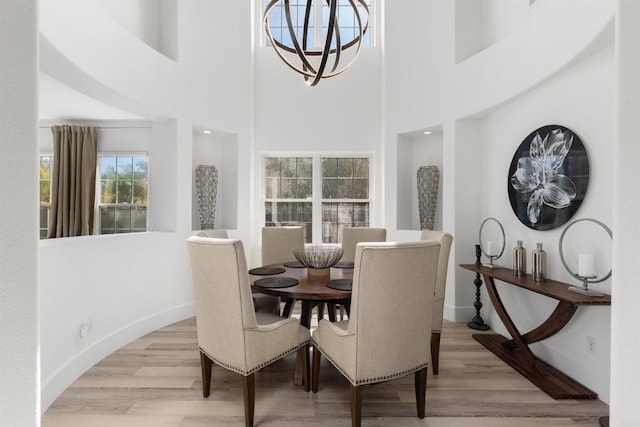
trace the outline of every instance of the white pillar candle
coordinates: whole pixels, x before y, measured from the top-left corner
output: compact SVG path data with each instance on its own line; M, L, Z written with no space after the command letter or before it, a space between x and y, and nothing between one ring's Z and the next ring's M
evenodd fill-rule
M487 256L495 256L499 254L498 243L495 241L487 241L486 246L485 252Z
M589 277L594 275L594 261L593 254L580 254L579 256L578 271L578 275L582 277Z

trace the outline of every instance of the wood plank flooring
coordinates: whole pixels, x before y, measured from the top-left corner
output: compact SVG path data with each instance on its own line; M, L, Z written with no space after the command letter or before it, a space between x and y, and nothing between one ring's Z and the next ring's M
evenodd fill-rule
M241 380L238 375L215 365L213 372L211 396L203 399L194 319L189 319L156 331L133 342L112 354L85 373L60 396L42 417L42 427L181 427L244 426ZM598 400L553 400L470 337L474 331L459 323L445 322L441 340L440 373L437 377L429 373L427 388L426 419L417 419L412 375L399 380L365 387L363 402L363 426L402 426L459 427L598 426L599 417L608 414L608 406ZM320 389L317 394L307 393L292 383L296 355L291 355L256 373L256 398L255 425L263 427L350 426L349 386L346 380L324 359L320 375Z

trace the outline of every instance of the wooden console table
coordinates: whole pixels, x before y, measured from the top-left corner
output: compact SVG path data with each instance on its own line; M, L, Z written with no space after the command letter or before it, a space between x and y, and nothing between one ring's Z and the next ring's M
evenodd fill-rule
M540 282L533 281L530 275L517 278L509 268L489 268L479 264L462 264L461 267L482 275L490 298L496 311L512 338L510 340L498 334L474 334L473 338L499 357L526 378L553 398L558 399L596 399L597 394L558 370L534 356L528 345L543 340L559 332L570 320L579 306L602 305L611 305L611 295L600 297L588 296L569 291L569 284L551 280ZM510 317L497 290L494 279L558 300L558 304L547 320L528 333L521 334Z

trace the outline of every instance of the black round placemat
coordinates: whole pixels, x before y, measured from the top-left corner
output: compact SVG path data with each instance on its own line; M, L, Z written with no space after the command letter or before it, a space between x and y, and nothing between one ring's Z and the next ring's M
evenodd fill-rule
M326 286L333 289L347 291L351 291L352 289L352 279L335 279L328 282L327 282Z
M294 268L304 268L305 266L305 265L297 261L289 261L291 262L286 262L283 264L285 267Z
M354 263L352 262L340 262L336 264L331 267L346 269L353 269L354 267Z
M273 275L283 273L287 270L286 269L282 267L277 267L270 266L266 267L262 267L256 268L249 270L249 274L256 275Z
M280 276L278 277L272 277L260 279L256 280L253 284L256 286L267 288L284 288L294 286L299 283L297 279L289 277L284 277Z

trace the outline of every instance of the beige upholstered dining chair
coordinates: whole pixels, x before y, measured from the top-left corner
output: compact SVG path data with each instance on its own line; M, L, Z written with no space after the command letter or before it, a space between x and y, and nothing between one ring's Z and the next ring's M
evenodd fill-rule
M382 242L386 241L386 235L387 233L385 228L361 227L343 227L342 242L343 255L339 262L354 262L356 250L356 245L361 242Z
M439 361L440 343L443 319L444 302L450 251L453 239L453 235L441 231L423 230L421 236L421 240L432 240L437 242L441 245L434 298L433 314L431 332L431 348L432 370L436 376L439 372Z
M427 369L429 362L429 341L424 339L424 331L431 331L433 301L440 244L430 241L395 243L361 243L357 244L350 315L349 320L332 323L323 319L312 333L313 355L312 388L314 392L318 391L320 352L351 382L351 408L352 426L360 426L363 385L391 380L415 373L415 388L418 417L425 418L425 408Z
M264 294L257 293L253 295L254 308L257 312L270 313L280 315L280 300L276 297ZM209 230L203 230L198 232L195 236L204 237L228 239L229 238L227 230L223 229L213 229Z
M281 227L262 227L262 265L265 266L275 264L282 264L286 262L296 261L293 253L294 249L304 250L304 229L300 226L283 226Z
M296 261L296 259L293 253L294 249L304 250L304 228L300 226L279 226L275 227L262 227L262 247L261 251L262 259L262 266L266 266L270 265ZM260 294L260 300L257 304L264 306L266 310L270 310L277 303L279 314L280 308L280 298L268 295ZM292 301L285 308L294 306Z
M213 363L242 375L246 427L253 425L255 398L254 372L297 350L305 366L303 370L303 385L308 392L308 360L309 330L301 325L297 319L286 319L267 313L256 313L252 306L251 290L242 241L193 236L187 240L192 270L197 326L197 337L200 354L204 397L208 397L210 392L212 367Z

